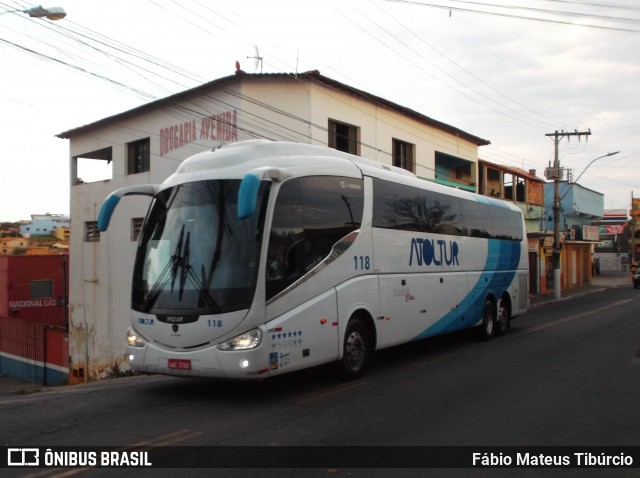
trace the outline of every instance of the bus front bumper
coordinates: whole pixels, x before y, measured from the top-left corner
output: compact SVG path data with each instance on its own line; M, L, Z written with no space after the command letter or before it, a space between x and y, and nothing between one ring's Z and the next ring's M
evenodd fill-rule
M268 354L264 352L264 344L250 350L232 351L221 351L214 345L196 350L182 351L168 349L153 343L147 343L141 347L136 347L126 344L126 351L131 369L138 372L189 377L213 377L250 380L266 378L269 374Z

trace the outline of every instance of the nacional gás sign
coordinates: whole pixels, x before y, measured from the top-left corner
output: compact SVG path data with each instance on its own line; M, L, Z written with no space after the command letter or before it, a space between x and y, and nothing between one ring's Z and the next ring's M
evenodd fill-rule
M35 299L21 300L9 301L9 308L14 310L17 309L27 308L44 307L48 307L57 306L57 302L55 298L44 298L42 299Z

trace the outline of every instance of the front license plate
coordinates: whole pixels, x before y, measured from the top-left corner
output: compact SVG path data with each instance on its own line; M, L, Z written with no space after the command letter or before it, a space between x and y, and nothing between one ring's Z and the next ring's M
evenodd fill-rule
M185 359L168 359L168 369L185 370L191 370L191 360Z

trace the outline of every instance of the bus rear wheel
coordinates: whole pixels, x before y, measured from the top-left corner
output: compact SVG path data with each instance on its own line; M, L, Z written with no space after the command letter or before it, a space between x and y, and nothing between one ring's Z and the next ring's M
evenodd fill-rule
M495 333L496 325L496 316L495 309L492 302L488 299L485 303L483 311L482 322L480 330L481 338L484 340L489 340L494 337Z
M511 317L510 308L506 300L502 299L498 302L497 313L496 326L495 335L501 336L505 334L509 331L510 327L510 321Z
M362 321L357 317L351 319L347 326L343 346L343 354L342 358L339 362L340 373L344 379L351 380L358 378L362 376L370 360L371 352L371 344L369 331Z

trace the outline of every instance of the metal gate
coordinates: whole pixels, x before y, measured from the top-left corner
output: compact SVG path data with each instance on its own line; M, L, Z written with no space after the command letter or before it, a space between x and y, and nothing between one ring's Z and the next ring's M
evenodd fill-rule
M13 318L0 317L0 375L5 375L32 382L46 384L46 331L47 325Z

